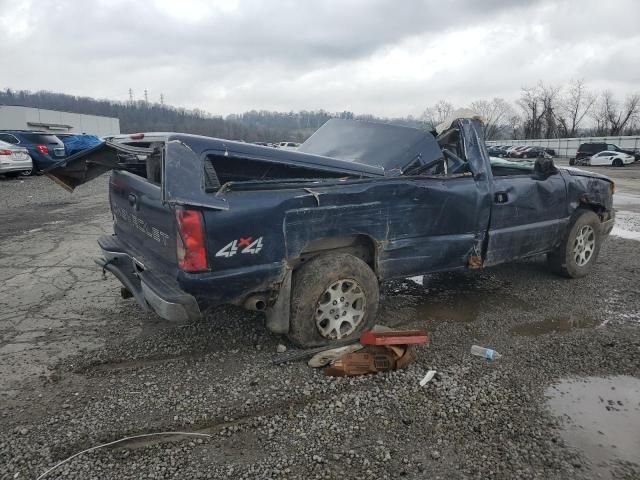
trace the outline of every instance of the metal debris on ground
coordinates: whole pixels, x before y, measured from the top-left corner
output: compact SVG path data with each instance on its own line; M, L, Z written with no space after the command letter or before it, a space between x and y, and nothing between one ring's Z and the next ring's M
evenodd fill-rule
M277 355L271 360L272 364L281 364L295 361L309 358L318 353L321 352L327 351L328 346L323 346L307 349L293 349ZM334 342L334 346L341 346L350 345L358 342L358 338L353 338L351 339Z
M403 331L377 327L370 331L363 332L360 337L360 343L363 347L337 357L331 364L323 369L324 376L352 376L404 368L415 361L417 357L416 353L412 345L427 343L428 339L426 332L419 330Z
M417 357L414 349L410 346L399 347L395 346L384 346L366 345L362 349L355 352L344 355L329 366L322 369L325 376L351 376L399 369L404 368L415 361Z
M326 366L334 362L346 354L354 352L363 348L363 346L359 343L354 344L323 351L316 354L308 361L308 365L313 368L318 368Z
M396 345L419 344L423 344L428 342L428 337L425 331L419 330L410 330L406 331L400 330L390 330L380 331L370 330L362 333L360 339L360 343L364 345Z
M65 459L59 462L55 465L47 470L35 480L40 480L44 478L49 474L64 464L81 455L92 451L125 442L131 440L148 437L157 436L195 436L199 437L212 438L214 435L205 433L195 432L170 431L166 432L161 432L142 434L125 437L120 439L91 447L76 453Z

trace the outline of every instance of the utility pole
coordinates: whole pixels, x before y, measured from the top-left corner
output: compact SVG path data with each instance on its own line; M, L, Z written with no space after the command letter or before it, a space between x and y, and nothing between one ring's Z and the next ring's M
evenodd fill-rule
M162 92L160 95L160 103L163 107L164 105L164 96Z
M133 102L133 92L132 88L129 88L129 100L132 104Z
M148 104L148 92L146 88L144 91L144 94L145 104Z

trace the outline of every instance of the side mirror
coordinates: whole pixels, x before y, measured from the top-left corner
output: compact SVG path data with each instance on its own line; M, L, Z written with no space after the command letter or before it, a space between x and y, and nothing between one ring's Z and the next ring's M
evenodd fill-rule
M538 157L535 161L534 166L534 175L538 178L543 180L554 174L558 172L558 169L556 168L552 159L542 157Z

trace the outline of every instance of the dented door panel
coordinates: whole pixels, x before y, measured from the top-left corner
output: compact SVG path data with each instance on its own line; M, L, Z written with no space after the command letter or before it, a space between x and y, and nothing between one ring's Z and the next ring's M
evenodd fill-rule
M471 176L443 179L415 179L404 181L375 180L370 182L367 191L358 195L364 203L336 205L337 198L332 198L331 191L316 190L320 195L320 205L286 211L284 227L288 257L296 257L313 239L363 235L372 239L376 243L378 274L380 278L392 278L430 271L466 267L469 255L480 249L486 228L483 218L488 218L488 210L482 213L482 203L478 201L479 192Z
M553 248L564 231L569 220L569 214L565 181L561 174L557 173L545 179L538 179L531 175L498 176L493 178L494 197L489 230L489 239L485 262L485 266L491 265L544 252Z

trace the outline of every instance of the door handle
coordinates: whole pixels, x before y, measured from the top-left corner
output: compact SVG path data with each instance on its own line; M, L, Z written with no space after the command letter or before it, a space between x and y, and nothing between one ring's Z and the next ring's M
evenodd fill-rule
M509 199L508 194L507 192L496 192L494 195L494 200L496 204L502 204L507 203Z
M137 199L136 195L132 194L128 194L128 199L130 206L135 208L136 207Z

